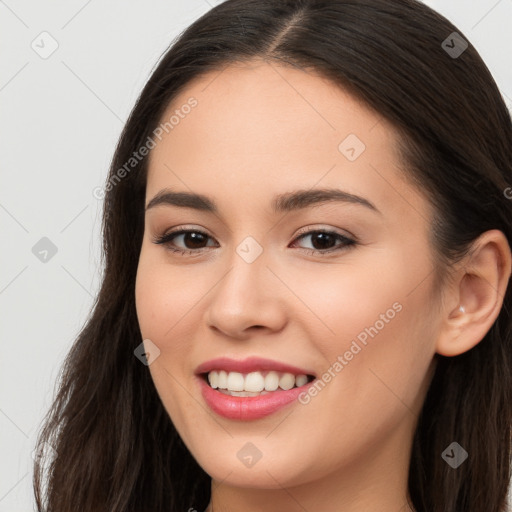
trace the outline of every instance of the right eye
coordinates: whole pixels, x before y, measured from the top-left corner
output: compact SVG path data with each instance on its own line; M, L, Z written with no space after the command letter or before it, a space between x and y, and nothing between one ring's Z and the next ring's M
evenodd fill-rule
M196 229L192 230L188 229L182 229L178 228L178 229L157 237L153 241L153 243L163 245L168 249L174 252L185 255L186 254L194 254L202 250L205 247L199 247L209 238L211 239L207 233ZM174 245L174 240L182 237L182 243L191 245L193 247L176 248Z

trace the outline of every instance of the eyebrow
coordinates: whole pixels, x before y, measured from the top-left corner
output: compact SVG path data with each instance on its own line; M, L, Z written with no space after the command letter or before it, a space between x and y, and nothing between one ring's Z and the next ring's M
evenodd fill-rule
M280 194L274 197L271 203L272 210L276 213L293 211L302 209L316 205L331 202L336 202L349 203L361 205L377 213L381 213L372 202L366 199L357 195L346 192L339 189L310 189L308 190L301 190ZM218 207L214 200L205 195L188 192L178 192L167 189L162 189L151 199L146 207L146 211L157 206L164 205L170 205L179 207L190 208L215 214L219 212Z

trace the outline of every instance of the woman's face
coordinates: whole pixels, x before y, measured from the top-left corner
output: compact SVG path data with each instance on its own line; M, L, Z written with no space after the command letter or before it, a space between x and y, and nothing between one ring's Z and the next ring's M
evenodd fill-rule
M202 76L189 84L169 107L162 122L174 119L159 134L150 155L145 206L164 192L206 196L216 211L181 195L154 202L145 212L145 229L136 281L136 306L142 336L149 353L149 369L159 395L178 432L197 461L214 479L238 486L276 489L344 475L347 485L361 485L394 471L407 471L412 435L428 384L439 323L434 309L432 251L428 241L431 212L426 199L400 178L395 133L386 122L329 81L296 69L255 61ZM252 356L273 361L277 367L258 362L253 366L230 366L224 361L211 364L210 369L227 372L216 383L222 387L260 389L266 384L269 392L258 397L239 397L207 387L199 366L219 357L243 362ZM154 243L154 239L181 229L191 232L167 238L167 245ZM295 382L301 391L272 390L278 382L286 389ZM325 191L337 191L330 199L319 200ZM301 373L316 377L305 385Z

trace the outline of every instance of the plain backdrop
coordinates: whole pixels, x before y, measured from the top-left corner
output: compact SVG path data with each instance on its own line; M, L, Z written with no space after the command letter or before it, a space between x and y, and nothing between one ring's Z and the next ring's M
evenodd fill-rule
M100 225L102 204L93 195L94 188L103 185L116 143L128 114L155 64L174 38L193 21L219 3L212 0L132 1L56 0L52 2L0 0L0 29L2 51L0 55L1 153L0 223L2 231L0 278L1 337L0 384L0 512L23 512L35 510L32 492L32 453L38 428L50 401L61 364L88 314L99 286L100 266ZM493 74L510 108L512 104L512 0L428 0L428 4L450 19L478 50Z

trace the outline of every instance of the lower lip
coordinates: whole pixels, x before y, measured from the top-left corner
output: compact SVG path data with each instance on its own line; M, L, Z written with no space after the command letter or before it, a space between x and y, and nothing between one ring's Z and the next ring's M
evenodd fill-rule
M202 396L211 409L216 413L228 419L241 420L255 420L269 415L283 408L289 404L295 401L300 394L307 391L308 387L312 385L314 381L302 386L286 390L271 392L264 395L249 397L239 397L224 394L214 389L202 378L198 377L200 383Z

